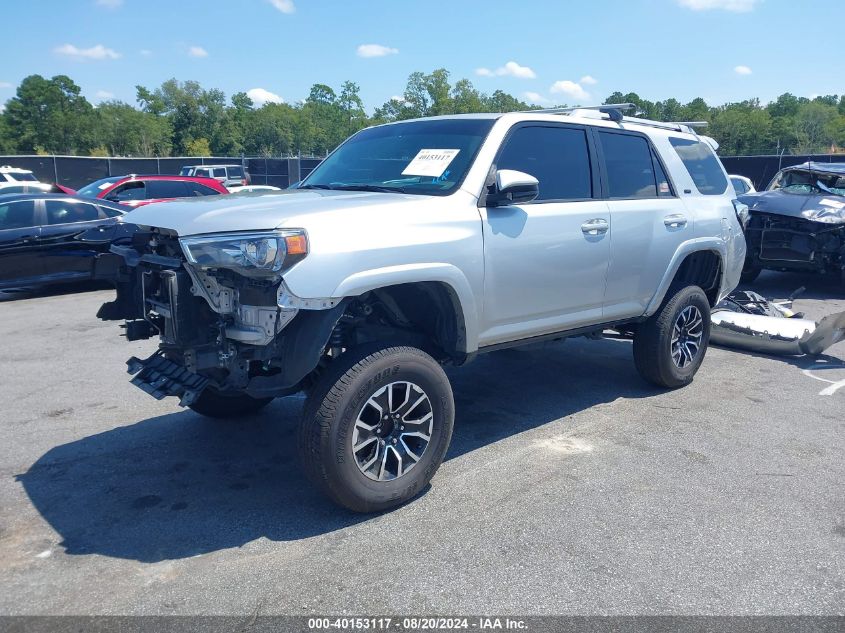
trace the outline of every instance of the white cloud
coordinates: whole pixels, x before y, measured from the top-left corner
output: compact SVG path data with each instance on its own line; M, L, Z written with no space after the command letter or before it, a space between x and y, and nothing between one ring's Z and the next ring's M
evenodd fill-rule
M263 88L253 88L246 92L247 96L257 105L260 107L267 103L283 103L284 99L280 96Z
M139 52L140 55L144 57L149 57L152 55L152 51L148 49L141 49Z
M114 9L118 8L122 6L124 0L96 0L96 5L109 9Z
M114 93L104 90L98 90L95 95L96 98L102 100L107 100L112 99L115 97Z
M597 80L593 77L589 75L585 75L577 82L583 85L594 85L598 83L598 80Z
M208 57L209 53L202 47L198 46L190 46L188 50L188 55L192 57L199 58L203 58Z
M529 67L521 65L514 61L508 61L506 64L494 70L482 67L476 69L476 75L485 77L502 76L509 76L526 79L531 79L536 78L536 73Z
M9 82L1 81L0 82L0 89L5 89L13 87L13 84Z
M54 49L54 53L80 61L89 60L118 59L121 55L115 51L100 44L98 44L90 48L84 49L71 44L65 44Z
M396 95L395 95L390 98L390 101L396 101L400 103L405 103L405 99L404 96Z
M296 10L293 0L268 0L271 5L281 12L287 14L293 14Z
M572 99L583 102L589 99L589 95L580 84L569 80L561 80L555 82L549 89L551 93L558 94L562 94Z
M677 0L680 6L696 11L715 10L722 10L739 13L752 11L762 0Z
M750 67L743 65L739 65L734 68L734 72L739 75L752 75L752 70Z
M523 96L528 102L536 104L546 104L550 103L550 100L538 93L530 91L523 92Z
M359 57L366 58L382 57L399 53L398 49L378 44L363 44L357 47L357 54Z

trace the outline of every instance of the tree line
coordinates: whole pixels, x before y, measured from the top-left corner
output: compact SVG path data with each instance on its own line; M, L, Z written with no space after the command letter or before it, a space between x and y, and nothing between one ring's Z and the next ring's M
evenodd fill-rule
M136 105L112 99L92 106L72 79L62 74L48 79L39 75L26 76L0 115L0 154L60 154L98 156L236 156L325 155L351 134L367 126L390 121L445 114L516 111L538 108L500 90L486 95L465 78L452 83L447 69L437 69L430 73L414 72L409 76L402 98L394 98L367 114L359 94L359 85L347 80L337 90L325 84L314 84L306 100L296 103L266 103L258 107L244 91L227 98L221 90L204 88L197 82L171 79L154 89L136 85ZM634 93L613 92L603 103L631 102L637 106L637 116L666 121L708 121L707 134L719 141L722 155L742 155L786 152L799 154L836 152L845 145L845 95L798 97L788 93L765 105L756 98L712 107L699 97L685 104L673 98L651 102Z

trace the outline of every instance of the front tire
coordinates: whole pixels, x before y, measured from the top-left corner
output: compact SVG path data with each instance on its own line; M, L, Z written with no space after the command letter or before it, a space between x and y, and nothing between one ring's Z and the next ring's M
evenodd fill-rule
M233 393L221 392L211 387L207 387L193 403L188 405L190 409L203 416L216 419L224 419L250 415L257 412L269 404L274 398L255 398L243 393Z
M635 366L643 378L655 385L666 388L677 388L689 384L702 363L708 347L710 335L710 307L708 299L702 289L696 286L671 289L659 310L639 326L634 338L633 347Z
M451 438L454 421L454 405L452 391L446 374L433 358L417 348L376 345L349 350L332 363L318 381L309 395L304 408L300 437L300 456L307 475L334 502L356 512L377 512L397 506L416 496L429 482L445 457Z

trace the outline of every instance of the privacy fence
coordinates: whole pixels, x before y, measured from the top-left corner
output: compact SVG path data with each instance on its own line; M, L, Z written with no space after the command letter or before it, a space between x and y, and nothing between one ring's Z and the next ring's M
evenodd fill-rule
M92 181L107 177L131 174L178 174L182 166L202 164L243 164L250 174L253 184L266 184L284 188L306 176L321 162L322 158L302 157L277 158L243 157L179 157L157 158L96 158L69 156L0 156L0 165L7 165L32 170L42 182L55 182L73 188L78 188ZM820 155L792 155L724 156L721 159L728 173L742 175L750 178L758 189L764 188L780 168L802 163L810 160L820 162L845 162L845 154L824 154Z
M41 182L53 182L76 189L101 178L131 174L156 174L177 175L183 166L206 164L241 164L250 172L252 184L265 184L285 188L303 178L323 159L306 157L276 158L244 157L178 157L156 158L96 158L92 157L27 155L23 156L0 156L0 164L32 170Z

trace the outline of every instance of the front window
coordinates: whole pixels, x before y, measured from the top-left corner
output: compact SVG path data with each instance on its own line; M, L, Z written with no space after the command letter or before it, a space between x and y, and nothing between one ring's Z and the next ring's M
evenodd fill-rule
M495 121L491 119L458 119L426 120L385 125L362 130L343 144L308 175L297 188L391 191L425 195L446 195L458 187L463 180L478 150Z

